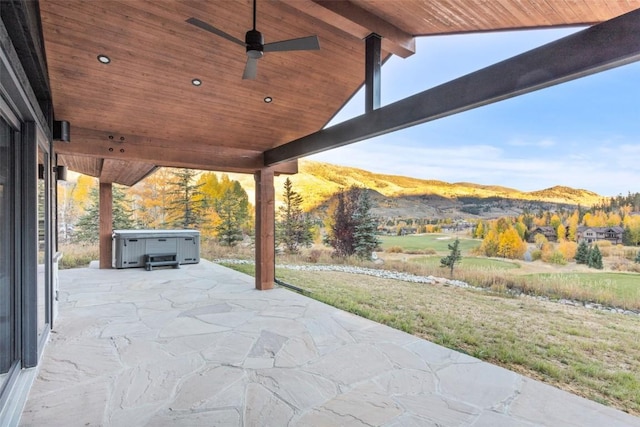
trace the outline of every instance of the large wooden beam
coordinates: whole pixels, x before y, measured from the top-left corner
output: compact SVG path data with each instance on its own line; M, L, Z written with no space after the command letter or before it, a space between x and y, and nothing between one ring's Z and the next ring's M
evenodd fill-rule
M566 37L402 100L291 142L265 151L265 165L272 165L353 143L506 99L640 60L640 8L621 16Z
M99 269L108 269L112 268L112 240L113 208L113 203L112 184L100 182L99 187Z
M98 158L145 163L157 166L186 168L227 172L248 173L252 174L264 166L262 152L228 147L201 144L197 145L184 141L170 141L133 135L94 130L78 127L72 127L72 139L70 143L56 142L53 147L58 154L96 157ZM277 167L275 172L285 174L297 173L297 162L292 162Z
M255 287L259 290L265 290L272 289L274 285L275 275L275 202L274 171L270 168L266 168L255 173L255 237Z
M99 176L100 182L109 183L116 183L128 186L132 186L154 172L157 168L156 166L148 163L132 162L124 160L105 159L102 163L102 168Z
M285 0L286 3L302 12L357 38L364 39L372 32L378 34L382 37L382 48L386 51L406 59L416 52L414 36L402 30L380 17L371 13L350 1L320 0L314 0L310 2L295 0Z

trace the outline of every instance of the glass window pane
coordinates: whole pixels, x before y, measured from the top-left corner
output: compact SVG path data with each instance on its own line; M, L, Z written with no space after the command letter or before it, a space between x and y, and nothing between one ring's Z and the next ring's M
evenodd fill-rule
M46 184L49 166L47 157L43 151L39 148L38 153L39 176L38 183L38 238L38 267L37 300L38 305L37 312L37 327L38 335L42 334L45 328L47 322L46 309L46 268L45 264L46 248L46 231L45 227L46 209L46 205L45 198L47 193Z
M13 191L12 184L13 131L4 120L0 117L0 387L15 357L15 335L14 331L15 307L15 298L13 278L12 248L13 244L12 195Z

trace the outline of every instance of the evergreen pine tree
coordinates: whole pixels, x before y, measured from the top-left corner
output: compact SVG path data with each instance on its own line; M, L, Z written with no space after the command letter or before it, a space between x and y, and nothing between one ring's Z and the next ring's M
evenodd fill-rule
M594 245L589 252L589 255L588 266L592 268L599 269L603 269L603 266L602 255L597 245Z
M634 259L635 263L640 263L640 251L639 251L636 256L635 261Z
M324 242L334 248L336 255L344 257L350 256L355 254L359 257L364 258L370 257L372 251L380 244L375 234L377 225L370 213L371 201L365 190L354 186L346 190L342 190L337 194L335 207L330 213L329 232Z
M283 244L289 253L297 253L301 246L310 246L312 242L313 238L311 229L312 225L308 215L302 211L303 197L293 189L292 183L288 177L284 184L284 205L279 207L279 220L276 221L276 244Z
M99 239L99 214L100 210L99 203L99 193L98 188L93 187L90 191L89 195L90 201L85 211L85 214L80 217L76 225L75 234L75 238L77 242L97 243ZM134 222L131 218L131 214L127 206L126 194L124 190L116 185L112 185L112 230L127 229L131 229L135 226Z
M371 200L369 194L366 190L360 190L360 194L356 208L353 215L354 227L354 252L357 257L361 259L370 259L373 251L381 244L376 234L377 226L376 222L370 213L371 205Z
M574 257L577 264L588 264L589 258L590 249L589 248L585 241L582 241L578 246L575 257Z
M635 244L633 240L631 228L628 225L624 227L624 230L622 238L622 244L625 246L631 246Z
M453 276L454 265L462 259L461 251L459 248L459 240L457 237L453 244L447 244L450 251L449 255L441 259L441 266L450 268L450 275Z
M200 190L203 184L194 183L197 175L196 171L188 169L175 169L170 176L169 189L167 192L170 200L166 209L169 219L170 226L183 229L198 228L202 221L203 211L202 194Z
M215 208L220 218L220 222L216 228L218 239L221 243L229 246L233 246L243 239L243 228L248 218L248 202L245 191L241 188L243 195L236 188L232 187L225 190L221 198L216 200Z

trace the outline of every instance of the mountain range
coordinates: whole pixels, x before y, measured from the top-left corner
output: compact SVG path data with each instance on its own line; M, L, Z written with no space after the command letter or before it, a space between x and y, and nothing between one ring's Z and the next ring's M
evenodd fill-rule
M435 180L428 180L402 176L380 174L356 168L306 160L299 160L299 174L289 176L295 191L303 196L304 200L303 208L308 211L323 210L338 190L354 185L369 190L373 201L372 214L382 217L423 218L439 219L443 218L462 219L472 217L497 217L505 215L516 215L525 210L568 208L578 206L589 207L599 203L603 200L602 196L588 190L559 186L530 192L499 186L483 185L465 182L451 183ZM254 193L255 184L252 176L231 174L231 178L239 181L251 197ZM287 176L278 176L275 183L277 203L282 197L283 185Z

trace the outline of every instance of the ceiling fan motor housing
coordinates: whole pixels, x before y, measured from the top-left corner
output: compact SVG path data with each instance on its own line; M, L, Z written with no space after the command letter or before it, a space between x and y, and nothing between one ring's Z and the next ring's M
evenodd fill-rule
M263 56L264 43L264 39L262 35L259 31L255 30L249 30L246 34L245 39L247 56L251 58L257 59Z

